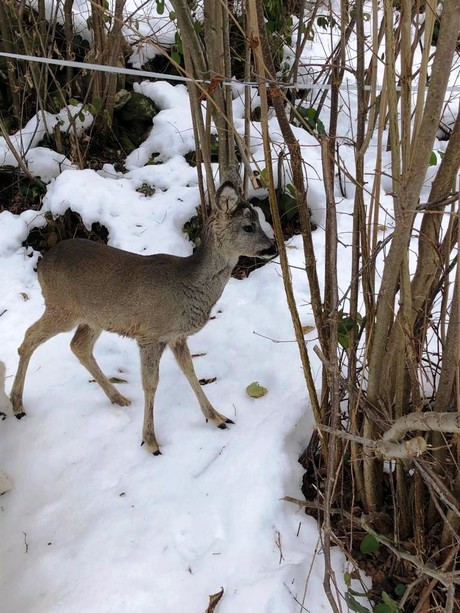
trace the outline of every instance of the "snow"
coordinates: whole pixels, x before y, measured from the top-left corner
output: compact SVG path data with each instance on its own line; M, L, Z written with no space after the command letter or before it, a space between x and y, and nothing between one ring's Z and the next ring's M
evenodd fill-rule
M140 68L148 61L161 54L161 49L169 48L174 42L177 29L174 21L170 19L172 5L166 0L164 4L164 10L161 15L157 9L157 3L143 0L126 0L123 13L124 18L123 33L126 40L132 47L132 52L129 61L134 68ZM74 33L90 43L93 39L93 33L89 25L92 18L93 7L90 0L74 0L71 7ZM28 4L35 9L44 4L46 19L59 24L65 24L64 6L60 0L47 0L43 3L36 0L28 0ZM112 15L115 8L115 0L109 0L105 4L107 11L106 15Z
M164 82L155 83L142 83L134 86L134 91L141 93L151 98L160 110L153 120L154 129L140 147L127 156L126 168L130 169L147 164L153 153L157 154L155 162L163 162L177 155L183 156L195 149L194 136L192 125L189 101L186 87L182 84L174 86Z
M48 112L41 112L28 121L25 127L10 137L11 145L24 159L32 174L40 178L46 183L57 176L63 169L72 167L71 163L66 157L48 149L36 146L42 141L46 134L56 126L63 132L67 132L72 128L78 136L92 124L93 119L90 113L84 109L82 104L67 107L55 115ZM17 167L18 163L4 137L0 137L0 166L10 166Z
M132 401L130 408L113 407L69 349L71 334L61 334L41 346L32 357L23 398L28 415L19 422L11 417L1 423L0 467L15 484L0 500L0 598L2 613L28 613L205 611L209 595L225 589L219 613L276 613L300 610L300 601L312 612L331 610L322 589L323 565L316 523L294 505L281 500L286 494L299 499L302 470L297 461L311 434L313 423L278 264L274 262L252 273L246 281L231 279L214 310L214 317L201 332L189 339L198 378L218 378L204 389L214 406L237 423L225 432L206 424L191 390L169 351L162 358L155 414L156 432L164 455L153 458L140 446L143 400L136 343L104 332L94 350L103 371L126 381L118 386ZM158 83L139 86L164 107L155 118L151 137L144 144L146 152L129 156L124 174L106 164L102 171L64 169L56 176L56 154L37 151L38 139L28 142L40 161L40 175L50 180L41 212L27 211L18 216L6 212L0 213L0 246L2 289L0 297L1 356L7 367L6 389L9 393L18 360L17 351L26 329L43 313L43 302L35 271L38 253L20 246L31 229L44 224L45 211L59 216L69 207L80 214L88 227L97 220L109 229L109 244L142 254L162 252L185 256L193 250L181 227L194 214L199 201L196 172L184 159L192 134L185 87ZM304 272L292 269L299 305L310 300ZM289 243L291 264L303 268L303 250L298 236ZM266 397L250 399L244 389L254 380L268 388ZM334 552L337 580L343 592L345 560L338 551ZM153 150L162 153L164 164L144 165ZM156 190L150 197L136 191L145 182ZM301 308L304 325L313 324L309 309Z
M156 433L164 455L153 458L140 446L143 402L138 351L135 342L105 332L96 343L95 355L104 373L127 381L116 386L133 401L130 407L113 407L69 349L71 333L54 337L33 354L23 395L27 416L19 422L11 417L0 423L0 476L15 486L0 498L0 613L153 613L206 611L209 595L226 589L217 610L222 613L286 613L331 611L322 587L324 567L317 525L302 509L281 499L287 495L301 500L302 469L296 462L311 436L313 422L278 263L274 261L242 280L231 279L204 329L188 340L199 379L217 378L203 389L216 409L236 422L225 432L206 424L193 394L169 351L162 358L155 413ZM44 306L35 270L39 254L21 246L31 229L45 224L44 213L62 214L69 208L79 213L88 228L96 221L108 227L110 245L141 254L162 253L189 256L193 247L181 229L199 204L196 172L183 157L195 147L187 91L184 85L143 82L134 89L150 97L158 108L149 138L125 160L126 173L118 171L108 162L101 171L78 170L63 156L39 146L46 128L69 129L68 112L38 115L11 139L24 156L31 172L49 184L41 210L14 215L6 211L0 214L0 358L7 365L6 392L10 391L25 330L42 314ZM308 199L316 224L324 224L324 191L319 148L315 139L301 128L293 128L307 166ZM344 198L337 186L340 290L344 294L348 284L354 189L348 181ZM292 238L287 247L294 289L303 326L314 326L300 236ZM340 156L346 169L353 169L352 127L348 119L356 104L355 91L344 92L344 112L339 116ZM126 25L146 34L163 19L138 0L129 0L128 11L139 7L139 23ZM251 122L250 144L253 167L261 171L265 166L260 124ZM305 56L324 62L334 41L325 36L306 45ZM276 160L285 147L276 118L270 117L269 128L277 178ZM234 127L243 134L244 101L242 89L234 84ZM331 552L339 591L346 592L343 576L348 565L337 547ZM320 229L312 235L320 278L324 259L324 233ZM392 197L381 194L382 223L391 232ZM265 397L252 400L244 390L254 380L269 389ZM81 131L91 123L91 116L80 107L69 107ZM132 65L140 65L155 52L152 47L135 46ZM18 165L4 140L0 138L0 164ZM84 33L86 0L75 3ZM310 350L317 386L321 383L319 362ZM137 191L145 182L155 190L150 197ZM370 154L366 160L367 175L375 171L375 161ZM391 193L391 180L382 175L382 190ZM305 337L310 349L316 341L314 330ZM438 166L428 169L427 189ZM282 169L282 182L291 182L288 169ZM298 77L309 83L311 76L306 69ZM328 124L327 104L320 118ZM251 104L254 109L259 102L255 92ZM436 152L446 147L436 143Z

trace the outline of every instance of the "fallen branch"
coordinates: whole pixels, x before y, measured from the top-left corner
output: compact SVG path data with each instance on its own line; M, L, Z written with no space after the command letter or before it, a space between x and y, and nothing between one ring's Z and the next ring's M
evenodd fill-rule
M418 557L394 546L392 542L386 537L377 533L370 525L367 517L363 515L361 518L361 525L366 532L371 535L380 543L384 545L399 559L409 561L413 566L417 568L420 573L428 576L436 580L446 587L448 587L453 584L460 584L460 571L450 572L443 572L428 564L424 564Z
M383 440L387 442L396 442L403 438L408 431L430 431L452 433L460 433L460 414L452 412L426 412L424 413L411 413L397 419L389 429L383 434Z
M384 460L407 459L418 457L428 449L428 445L423 437L417 436L409 440L399 443L383 440L374 440L354 435L344 431L339 431L322 424L317 426L318 430L324 431L338 436L344 439L360 444L369 449L372 449L377 457Z
M430 431L460 434L460 413L448 412L439 413L435 412L426 412L424 413L411 413L397 419L389 429L385 432L381 440L374 440L351 434L347 432L333 429L328 426L321 424L316 427L321 431L331 433L345 439L362 445L373 450L376 455L384 460L401 459L407 459L418 457L428 450L429 445L422 436L417 436L407 441L399 442L409 431Z

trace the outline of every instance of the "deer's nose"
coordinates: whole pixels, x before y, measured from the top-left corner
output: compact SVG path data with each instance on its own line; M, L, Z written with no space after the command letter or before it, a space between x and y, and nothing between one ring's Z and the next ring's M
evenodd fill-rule
M279 252L278 251L277 246L273 243L269 248L261 250L257 255L262 258L269 259L277 256Z

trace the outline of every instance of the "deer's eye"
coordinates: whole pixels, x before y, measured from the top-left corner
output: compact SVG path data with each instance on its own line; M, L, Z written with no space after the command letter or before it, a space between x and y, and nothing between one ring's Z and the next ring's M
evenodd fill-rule
M243 225L243 230L248 233L251 233L255 231L255 229L253 225L245 225L244 227Z

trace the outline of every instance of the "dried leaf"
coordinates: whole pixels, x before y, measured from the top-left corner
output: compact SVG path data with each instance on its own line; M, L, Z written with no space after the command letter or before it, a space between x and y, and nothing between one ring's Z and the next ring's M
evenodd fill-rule
M209 85L208 90L208 94L212 94L220 85L224 78L223 76L219 75L215 75L212 79L210 84ZM205 100L208 96L204 93L202 93L199 99L201 101Z
M220 591L217 593L209 596L209 605L206 611L206 613L214 613L216 607L220 601L223 596L224 592L224 588L222 587Z
M315 328L314 326L306 325L307 326L302 326L302 331L304 335L308 334L314 330Z
M213 377L211 378L206 378L208 379L203 378L199 380L200 385L204 386L205 385L215 382L217 379L217 377Z
M127 383L127 380L113 376L114 377L109 377L109 381L113 383L117 383L120 384ZM93 379L89 380L89 383L95 383L97 382Z
M24 301L28 301L29 299L29 297L27 293L23 292L20 293L20 294L22 297Z
M260 386L258 382L253 382L247 386L246 391L249 396L253 398L260 398L264 396L268 393L268 391L265 387L261 386Z

